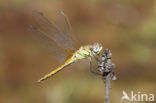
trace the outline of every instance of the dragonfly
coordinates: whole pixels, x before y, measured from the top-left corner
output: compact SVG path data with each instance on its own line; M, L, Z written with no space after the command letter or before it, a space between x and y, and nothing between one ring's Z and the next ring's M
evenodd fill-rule
M78 61L79 60L86 59L88 58L91 62L92 58L98 55L99 55L103 48L102 44L98 43L90 44L92 45L77 46L75 45L75 41L71 32L71 27L68 19L65 13L62 11L58 13L57 14L60 19L59 21L60 23L52 21L49 20L43 13L38 11L34 11L35 17L40 27L32 26L30 26L29 30L30 30L37 40L43 44L46 49L52 53L52 54L57 53L56 58L63 58L64 63L57 68L53 70L49 73L44 76L37 81L39 83L51 77L68 66ZM60 60L62 59L57 59Z

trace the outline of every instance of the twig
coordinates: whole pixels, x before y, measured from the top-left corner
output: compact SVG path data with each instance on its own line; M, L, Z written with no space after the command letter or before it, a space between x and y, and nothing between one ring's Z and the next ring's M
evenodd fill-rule
M104 98L106 103L110 103L109 99L110 95L111 85L110 80L111 82L111 77L110 73L104 78L103 79L103 80L105 84L105 98Z
M98 63L97 71L100 73L96 73L100 75L101 75L103 82L104 80L105 86L105 96L104 100L105 98L105 103L110 103L109 99L110 95L111 87L111 80L116 80L116 76L114 71L113 73L113 69L115 66L115 64L112 64L112 60L111 59L112 55L109 49L107 49L101 53L100 56L101 57L100 60L97 61Z

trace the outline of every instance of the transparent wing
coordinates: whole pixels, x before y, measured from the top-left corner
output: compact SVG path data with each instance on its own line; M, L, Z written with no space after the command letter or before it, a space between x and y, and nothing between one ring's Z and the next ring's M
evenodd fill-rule
M77 44L79 43L78 42L76 38L75 39L75 35L72 34L72 29L70 28L72 28L68 19L67 15L62 11L61 12L57 12L56 18L55 19L56 21L55 22L60 29L63 33L65 35L67 36L65 37L68 37L70 42L74 45L72 46L79 47L81 46Z
M52 56L56 58L59 62L64 62L67 56L67 51L68 51L67 49L60 46L50 38L46 35L48 34L45 34L45 32L36 27L32 26L30 26L29 29L30 33L31 33L33 38L37 41L38 41L38 42L41 46L41 47L45 48L45 51L46 49L48 53L52 54Z
M57 13L57 18L58 20L50 22L44 15L43 13L36 11L34 11L35 17L38 22L40 26L40 30L41 30L45 33L43 34L50 38L62 47L64 47L70 50L76 50L75 43L74 45L73 37L71 35L70 25L66 16L63 12L61 12Z

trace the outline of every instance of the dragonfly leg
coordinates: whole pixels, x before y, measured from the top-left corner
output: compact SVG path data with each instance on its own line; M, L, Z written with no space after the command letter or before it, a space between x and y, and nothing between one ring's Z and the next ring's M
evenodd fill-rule
M93 55L96 61L99 62L100 62L99 58L97 56Z
M99 58L95 55L94 55L92 51L91 53L97 62L100 62ZM89 50L94 51L92 49Z
M91 58L89 58L89 72L95 75L100 76L101 76L101 74L97 72L93 71L92 70L92 66L91 68L92 64Z

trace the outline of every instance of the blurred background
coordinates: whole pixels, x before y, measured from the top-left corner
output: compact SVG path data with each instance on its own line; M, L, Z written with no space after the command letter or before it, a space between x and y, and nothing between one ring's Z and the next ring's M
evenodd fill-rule
M136 94L140 91L141 93L154 94L156 95L156 63L155 59L156 47L156 1L152 0L43 0L0 0L0 103L103 103L103 100L105 92L105 87L103 82L100 78L89 73L89 64L88 60L83 60L68 67L53 77L38 85L36 82L39 78L48 73L53 69L60 65L55 59L35 42L31 37L27 29L31 25L35 23L32 13L33 10L41 11L50 19L59 11L63 10L68 17L73 29L73 33L80 44L91 44L95 42L103 43L104 49L108 48L111 50L113 63L117 65L114 70L117 75L117 80L112 82L112 88L110 101L113 103L120 103L123 89L129 94L133 90ZM96 69L97 65L95 62L93 68ZM127 100L125 103L129 103Z

